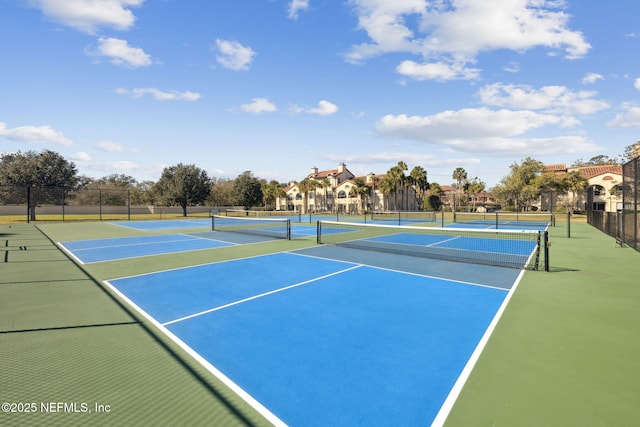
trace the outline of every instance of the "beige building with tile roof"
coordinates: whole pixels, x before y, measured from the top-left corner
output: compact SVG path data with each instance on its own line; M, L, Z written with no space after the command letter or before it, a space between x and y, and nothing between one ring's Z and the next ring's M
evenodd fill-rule
M578 170L588 181L588 186L586 190L574 195L570 193L564 194L543 194L539 207L543 210L557 210L558 206L568 209L574 208L580 211L589 210L615 212L622 208L622 165L613 164L594 166L572 167L567 168L563 163L545 166L545 172L551 172L559 174L565 174Z
M303 213L328 212L334 212L346 214L361 214L366 210L382 211L387 210L414 210L418 209L415 191L411 188L399 191L397 195L385 195L379 190L378 185L384 178L384 174L370 174L359 177L350 172L344 163L340 163L336 169L324 170L320 171L315 165L306 177L299 182L291 182L284 190L287 197L276 200L276 209L294 211ZM305 196L301 183L306 180L312 182L310 189ZM368 191L359 190L359 183Z

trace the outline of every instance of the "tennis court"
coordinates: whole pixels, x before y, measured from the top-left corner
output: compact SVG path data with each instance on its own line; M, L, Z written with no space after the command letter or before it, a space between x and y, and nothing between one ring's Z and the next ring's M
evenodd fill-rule
M292 234L308 237L314 233L319 244L301 249L234 259L110 279L104 283L125 300L274 425L426 425L443 422L523 272L539 245L539 233L397 226L321 221L315 227L300 225L291 228L290 220L212 217L214 231L71 241L58 244L80 263L87 264L236 245L229 236L290 239Z
M372 263L368 265L313 256L308 252L281 253L110 280L108 284L189 351L276 424L302 425L428 425L434 420L469 360L508 296L514 274L499 287L440 278L377 267Z
M421 258L421 248L439 246L444 249L471 253L476 249L486 252L486 247L475 248L478 239L461 236L425 234L425 227L396 227L324 222L324 227L297 226L292 228L305 237L324 229L322 238L363 243L367 248L345 247L334 242L300 249L111 279L105 283L275 425L427 425L446 416L459 389L510 296L535 245L528 240L511 247L511 256L519 259L520 268L512 269ZM232 245L215 238L241 231L235 222L223 231L103 239L60 243L76 260L85 263ZM501 257L500 241L493 236L487 240L494 257ZM397 246L411 246L412 254L397 251ZM384 230L384 235L369 236L371 229ZM391 250L378 251L377 245L390 245ZM256 232L250 223L248 233Z
M390 252L359 250L336 244L314 245L312 239L276 240L260 245L236 245L169 256L150 256L132 260L95 263L79 269L54 250L44 250L47 239L33 226L3 228L5 243L2 340L3 384L7 384L5 400L88 399L111 404L111 414L91 414L91 423L127 424L180 422L214 425L266 425L245 403L249 402L271 421L293 425L419 425L440 424L447 412L446 425L516 425L528 422L537 425L630 425L637 417L636 361L638 352L631 325L637 325L637 287L634 278L637 254L616 246L614 242L588 226L577 227L569 240L562 229L555 232L551 274L436 260ZM52 242L133 234L125 229L106 224L44 224ZM3 414L8 423L86 425L84 414ZM108 287L127 297L146 316L128 315L94 285L86 272ZM354 237L362 233L343 226L333 234ZM163 332L141 329L148 322L159 326ZM219 389L214 374L228 385ZM43 390L40 378L49 378ZM165 336L174 340L165 347ZM183 345L176 353L174 343Z

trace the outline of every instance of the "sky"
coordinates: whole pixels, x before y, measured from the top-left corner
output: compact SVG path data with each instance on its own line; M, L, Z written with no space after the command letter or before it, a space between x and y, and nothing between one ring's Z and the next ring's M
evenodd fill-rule
M140 181L158 181L164 167L192 163L218 179L232 179L247 170L259 178L284 182L304 179L312 168L335 169L342 161L355 175L383 174L400 161L426 169L429 181L450 186L454 169L461 167L491 188L510 173L510 166L530 157L548 164L571 163L601 155L621 157L626 147L640 140L640 4L635 0L595 1L559 0L0 0L0 153L51 150L74 162L80 174L95 178L124 173Z

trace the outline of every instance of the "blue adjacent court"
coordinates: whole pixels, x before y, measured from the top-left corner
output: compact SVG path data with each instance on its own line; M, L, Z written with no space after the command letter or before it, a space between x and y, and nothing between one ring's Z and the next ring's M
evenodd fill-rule
M505 283L500 286L434 277L429 275L376 266L376 261L389 261L390 256L370 253L366 263L327 259L302 251L298 253L279 253L111 280L108 284L189 351L197 354L214 373L242 395L273 422L295 426L372 425L429 425L434 420L454 385L509 295L509 290L517 276L516 270L510 270L508 275L499 275L506 269L458 264L460 270L468 269L468 277L475 277L473 268L482 268L490 277L502 277ZM421 259L421 264L451 264L438 261Z
M164 254L195 250L209 249L233 245L233 243L187 234L170 234L166 235L140 236L62 242L58 244L68 253L80 262L84 264L122 259Z
M211 228L211 219L207 218L190 218L188 219L166 220L127 221L121 221L111 222L111 224L126 228L144 231L172 230L179 229Z

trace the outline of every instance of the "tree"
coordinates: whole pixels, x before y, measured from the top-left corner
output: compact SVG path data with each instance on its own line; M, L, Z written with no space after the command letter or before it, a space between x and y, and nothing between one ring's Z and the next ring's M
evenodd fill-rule
M324 205L322 210L324 211L328 210L328 189L331 188L331 183L329 179L325 177L320 181L319 182L319 186L323 191L323 205ZM335 193L334 195L332 191L332 197L335 198Z
M282 184L275 180L273 180L268 183L264 182L263 181L262 186L263 200L265 208L270 207L275 207L276 200L287 196L283 188Z
M224 206L230 206L234 205L234 198L233 193L234 181L229 179L219 179L213 178L212 180L213 184L211 192L208 200L211 206L223 207Z
M577 198L576 196L578 192L587 188L588 184L588 179L584 177L580 171L571 171L567 173L563 179L564 185L572 194L572 209L578 209L577 204Z
M155 185L154 188L160 198L169 205L176 204L182 207L183 211L183 216L187 217L187 206L191 206L199 204L205 201L209 195L212 187L212 182L205 171L193 165L185 165L181 163L177 165L168 167L164 169L159 180Z
M624 160L629 161L630 161L639 156L640 156L640 141L637 141L637 142L626 147L625 146L624 155Z
M572 167L600 166L604 165L619 164L619 158L611 158L605 155L598 155L593 157L589 160L585 162L582 159L578 159L573 163Z
M89 178L84 180L83 184L67 198L68 203L74 205L100 205L125 206L129 203L130 197L130 192L138 182L133 177L122 174L113 174L94 180Z
M304 178L298 185L299 190L303 197L303 205L302 214L306 214L308 210L308 195L321 185L320 182L308 178Z
M467 179L467 173L464 168L458 167L453 171L452 178L456 181L456 185L455 185L459 203L461 206L461 196L463 192L463 183L465 183ZM456 204L454 198L454 205L453 210L456 211Z
M477 200L477 195L485 191L486 186L487 185L476 177L466 183L465 188L465 192L472 196L472 201L473 211L476 212Z
M441 195L445 192L439 184L434 182L429 185L429 189L428 196L423 202L423 209L427 211L437 211L441 209L442 206Z
M494 196L504 205L513 205L517 211L526 210L534 200L540 197L540 184L539 177L544 170L544 163L528 157L519 164L515 163L511 165L511 173L500 181L502 182L493 189Z
M0 156L0 187L50 188L71 190L78 184L79 180L75 164L66 160L58 153L48 150L44 150L39 153L32 151L4 154ZM36 219L35 209L38 203L47 201L51 197L59 198L50 191L34 191L30 193L29 208L30 221Z
M386 174L380 182L378 187L379 191L383 194L383 210L391 210L391 207L389 205L390 198L389 195L395 192L395 183L389 174Z
M419 206L423 206L424 195L424 191L429 188L429 184L427 178L427 171L423 167L419 166L415 166L410 172L409 177L410 182L414 187L418 204Z
M541 204L543 208L548 207L553 212L555 209L554 203L555 203L557 194L564 194L566 191L566 185L561 175L551 172L543 172L538 178L538 187L540 191L542 199L542 203Z
M259 180L253 176L253 174L249 171L245 171L235 179L232 192L233 190L234 203L243 207L247 210L254 206L258 206L262 203L263 199L262 186Z
M401 161L397 165L392 167L387 173L383 181L387 181L383 186L381 182L381 191L386 190L390 190L389 193L394 193L394 205L393 210L402 210L397 206L401 205L398 202L398 191L403 190L406 182L406 177L404 173L408 168L405 162Z
M350 190L350 196L358 198L360 202L359 210L364 210L365 203L366 199L366 196L368 196L370 189L362 178L359 177L354 179L354 184Z

